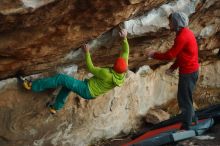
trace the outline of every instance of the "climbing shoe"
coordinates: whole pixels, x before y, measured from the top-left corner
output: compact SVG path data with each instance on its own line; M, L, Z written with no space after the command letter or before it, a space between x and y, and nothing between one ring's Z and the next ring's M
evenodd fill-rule
M26 78L23 83L23 87L28 90L31 90L32 84L32 82L27 80Z
M21 82L22 86L27 90L31 90L32 84L32 82L31 81L20 76L17 77L19 82Z
M50 102L47 102L46 105L50 113L54 115L55 114L58 112L56 110Z
M58 112L51 106L49 108L49 112L54 115L55 114Z

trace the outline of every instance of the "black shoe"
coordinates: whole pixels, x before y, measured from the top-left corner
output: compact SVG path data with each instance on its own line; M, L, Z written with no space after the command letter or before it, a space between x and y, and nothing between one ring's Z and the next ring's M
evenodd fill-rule
M180 126L180 130L192 130L192 127L194 126L190 125L186 124L187 123L182 123L181 128Z

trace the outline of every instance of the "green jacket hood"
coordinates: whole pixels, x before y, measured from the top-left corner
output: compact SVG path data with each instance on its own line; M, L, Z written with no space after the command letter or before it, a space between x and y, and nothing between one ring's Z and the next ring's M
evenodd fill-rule
M113 76L112 79L113 77L113 83L117 86L121 86L124 82L126 73L124 73L120 74L116 72L112 69L110 69Z

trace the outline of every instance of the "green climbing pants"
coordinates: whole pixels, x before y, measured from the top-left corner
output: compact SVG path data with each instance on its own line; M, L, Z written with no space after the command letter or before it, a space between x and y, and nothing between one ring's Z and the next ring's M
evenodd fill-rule
M76 93L82 97L86 99L95 99L91 95L88 87L87 80L81 81L67 75L62 74L58 74L56 75L51 77L40 79L38 79L32 82L32 91L36 92L40 92L45 90L48 89L60 87L62 87L56 98L55 102L53 105L53 107L57 110L61 109L64 105L66 101L68 94L72 91Z

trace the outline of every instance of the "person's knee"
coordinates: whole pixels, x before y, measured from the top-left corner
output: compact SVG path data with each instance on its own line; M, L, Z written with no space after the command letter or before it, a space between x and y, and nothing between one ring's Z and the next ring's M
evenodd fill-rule
M55 78L60 78L64 77L64 74L59 73L55 75L57 77Z
M63 84L64 80L65 82L66 76L65 74L58 73L60 74L56 74L56 76L55 74L57 83L59 85Z
M63 80L68 79L70 77L68 75L59 73L58 75L57 73L57 77Z

